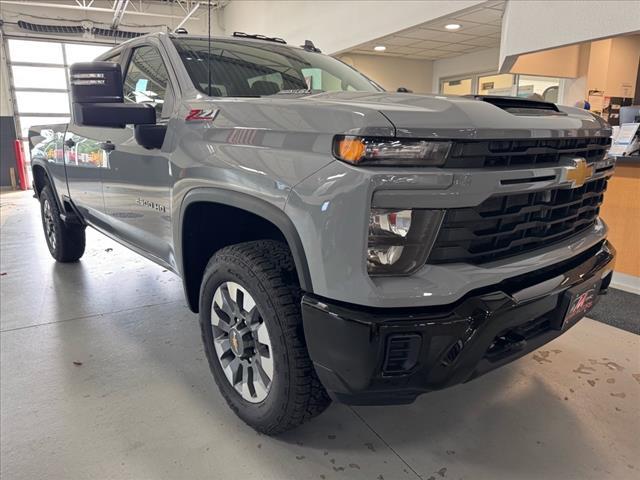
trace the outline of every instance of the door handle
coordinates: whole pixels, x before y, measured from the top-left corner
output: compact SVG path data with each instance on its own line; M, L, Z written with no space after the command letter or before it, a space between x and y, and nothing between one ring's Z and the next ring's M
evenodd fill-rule
M64 143L65 146L69 148L70 148L74 147L76 143L75 142L73 139L67 139Z
M100 144L101 149L105 150L106 151L111 151L115 150L115 144L109 141L108 141Z

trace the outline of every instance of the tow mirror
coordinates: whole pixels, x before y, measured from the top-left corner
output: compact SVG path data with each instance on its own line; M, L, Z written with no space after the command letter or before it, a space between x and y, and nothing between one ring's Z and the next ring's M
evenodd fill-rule
M130 103L124 103L122 72L119 63L97 61L96 62L76 63L70 67L72 107L73 120L76 125L123 128L128 124L156 124L156 110L150 105Z
M160 149L163 145L167 129L167 125L135 125L135 139L138 144L147 149Z

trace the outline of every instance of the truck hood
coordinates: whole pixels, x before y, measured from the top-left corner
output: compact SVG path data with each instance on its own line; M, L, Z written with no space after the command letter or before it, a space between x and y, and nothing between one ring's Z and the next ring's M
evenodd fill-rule
M404 137L437 138L544 138L557 137L610 136L610 128L603 120L582 109L570 107L558 106L560 112L542 111L535 114L515 114L491 103L478 99L464 97L382 92L328 92L302 97L298 101L315 103L319 105L333 104L342 108L347 107L355 112L371 110L376 110L386 117L394 126L396 136Z

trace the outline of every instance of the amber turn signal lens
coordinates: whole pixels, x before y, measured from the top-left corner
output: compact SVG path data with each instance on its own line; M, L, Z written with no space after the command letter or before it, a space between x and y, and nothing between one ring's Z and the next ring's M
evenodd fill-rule
M366 148L365 144L361 138L351 137L343 137L338 142L338 155L340 159L355 164L361 161L364 156Z

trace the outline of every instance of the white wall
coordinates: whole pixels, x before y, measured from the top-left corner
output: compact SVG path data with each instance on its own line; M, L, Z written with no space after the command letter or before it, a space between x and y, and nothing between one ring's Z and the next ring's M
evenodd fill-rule
M401 87L407 88L415 93L430 93L432 89L432 76L433 62L428 60L415 60L386 56L351 54L339 55L339 59L352 66L376 82L389 91L394 91Z
M493 48L454 57L433 61L432 91L437 94L441 79L449 77L473 73L490 72L495 72L498 68L499 48Z
M557 0L552 2L535 0L526 1L508 1L503 19L499 65L503 72L509 71L518 55L612 36L640 31L640 2L636 0L619 0L597 1L575 0Z
M346 1L326 0L322 1L234 0L223 9L222 18L224 27L227 34L240 31L284 38L288 43L299 45L306 39L312 40L324 53L333 54L345 51L355 46L385 35L480 4L485 2L474 0L444 1L435 0L431 1L376 1L368 0Z

